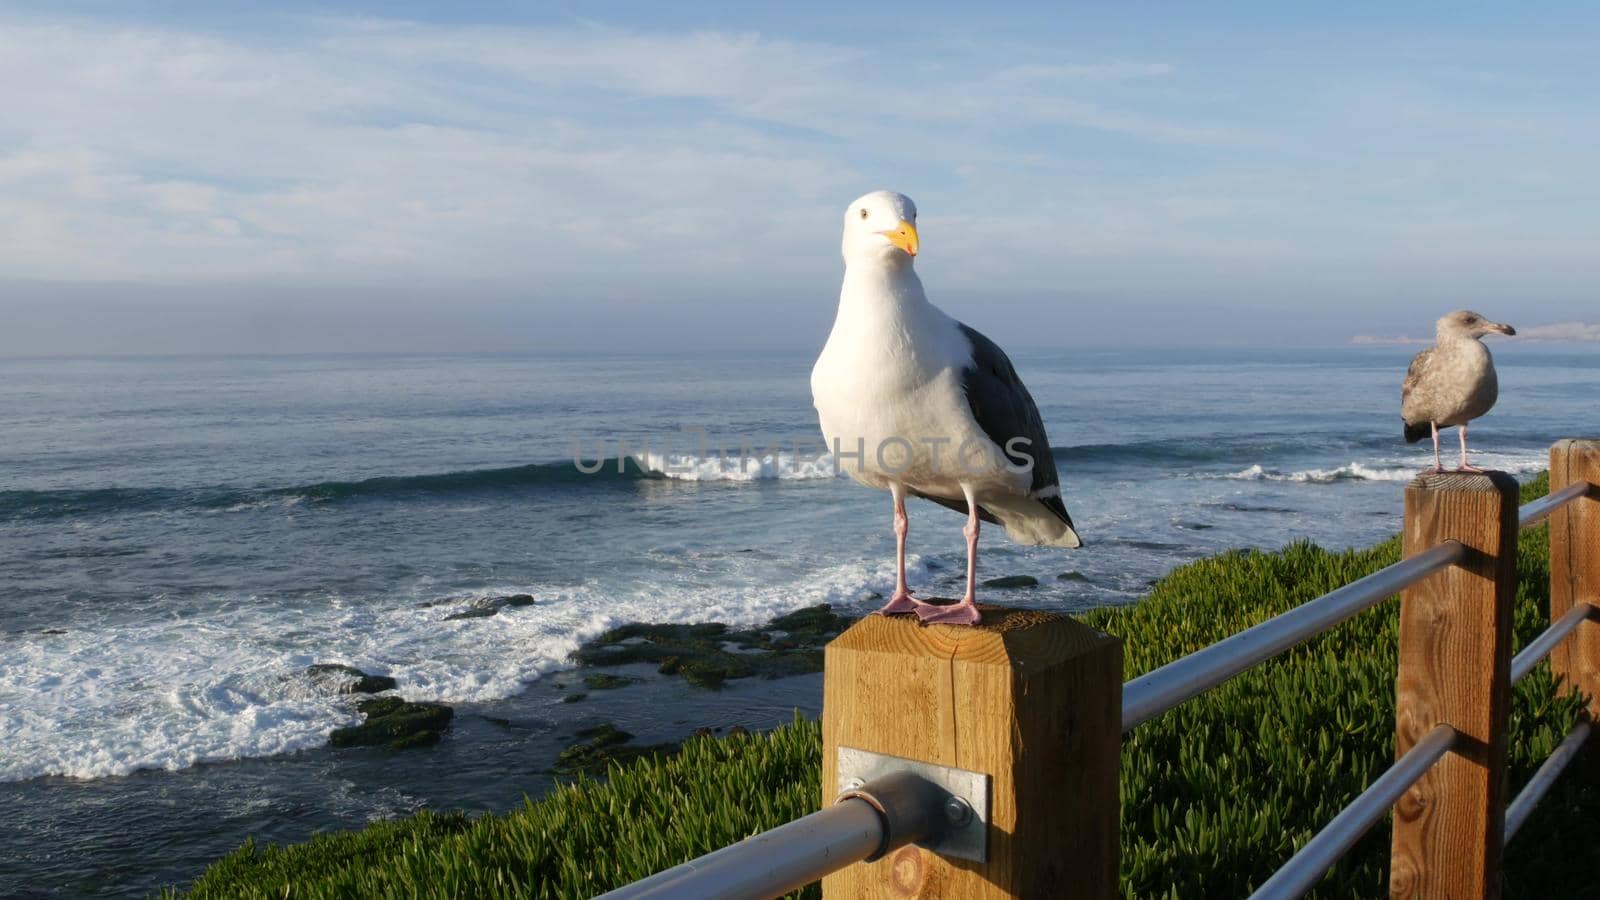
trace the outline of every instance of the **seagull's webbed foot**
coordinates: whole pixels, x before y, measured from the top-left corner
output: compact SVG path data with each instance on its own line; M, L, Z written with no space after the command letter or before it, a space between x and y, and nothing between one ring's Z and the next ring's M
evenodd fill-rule
M1437 474L1441 473L1445 471L1442 466L1434 466L1423 469L1422 474L1426 475Z
M917 601L916 613L923 624L977 625L981 618L981 613L973 601L969 599L950 605L939 605Z
M1479 474L1483 473L1487 470L1468 464L1464 464L1453 470L1458 473L1474 473Z
M886 604L874 613L880 615L888 615L904 613L920 613L921 607L925 605L913 598L909 591L895 594Z

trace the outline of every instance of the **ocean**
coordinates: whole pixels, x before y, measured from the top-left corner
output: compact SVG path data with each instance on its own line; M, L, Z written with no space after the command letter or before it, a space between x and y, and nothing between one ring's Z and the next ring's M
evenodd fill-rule
M698 726L766 728L820 706L820 677L732 682L721 693L659 682L560 703L571 650L609 626L631 621L756 623L819 602L863 613L894 585L889 498L839 476L821 451L807 383L813 354L606 356L451 355L0 360L0 809L0 896L138 896L187 880L247 838L283 842L421 809L505 810L549 788L546 770L575 727L604 718L650 741L679 739ZM1233 547L1274 548L1301 538L1332 547L1368 545L1398 530L1403 483L1431 461L1428 446L1401 442L1397 395L1412 346L1323 349L1021 351L1012 356L1042 410L1083 550L1018 547L986 528L979 578L1032 575L1036 588L987 591L990 600L1071 611L1136 602L1154 578L1187 561ZM1554 439L1600 433L1600 347L1495 343L1502 399L1471 431L1475 464L1527 476L1539 470ZM403 697L451 703L458 717L440 745L403 751L325 748L330 730L359 720L350 701L305 675L317 663L342 663L396 678ZM909 549L911 585L922 595L958 596L964 557L960 515L913 500ZM536 602L487 617L450 619L482 598L529 593Z

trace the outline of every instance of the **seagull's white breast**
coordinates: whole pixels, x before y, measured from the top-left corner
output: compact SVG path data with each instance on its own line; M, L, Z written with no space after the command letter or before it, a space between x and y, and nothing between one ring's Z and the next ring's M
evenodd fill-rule
M971 346L955 321L927 301L913 275L901 283L851 278L847 272L838 318L811 375L812 393L824 437L839 466L860 482L883 489L894 480L925 493L959 499L961 480L973 481L973 456L991 444L972 416L962 382L962 372L971 362ZM1003 471L1007 491L1017 475ZM966 466L957 456L965 444Z

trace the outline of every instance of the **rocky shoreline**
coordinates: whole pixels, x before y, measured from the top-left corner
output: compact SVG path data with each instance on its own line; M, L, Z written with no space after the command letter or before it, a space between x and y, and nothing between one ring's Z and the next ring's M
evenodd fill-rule
M583 643L570 657L578 668L552 677L545 685L559 694L559 704L595 703L596 695L676 679L702 691L720 692L731 682L747 679L774 680L822 672L824 646L856 620L824 603L779 616L760 626L740 629L718 622L690 624L634 622L615 627ZM397 750L436 744L450 728L456 712L445 704L410 701L395 695L365 697L355 702L364 722L332 731L328 742L331 748L382 747ZM673 740L642 743L612 720L579 714L570 718L575 730L565 733L569 741L544 772L555 777L603 773L611 763L676 751L686 738L743 733L744 727L706 724L690 727ZM341 694L384 695L398 687L393 677L370 674L343 663L320 663L308 667L305 674L323 690ZM531 594L486 597L449 616L447 620L487 618L507 609L536 604ZM1025 589L1037 586L1037 580L1025 575L986 580L988 588ZM511 728L511 721L479 716L494 724ZM1076 571L1061 574L1063 580L1082 578Z
M697 689L720 692L729 681L754 678L776 679L821 672L824 646L855 620L823 604L779 616L759 628L735 629L724 623L630 623L612 629L582 644L572 657L578 668L550 680L564 705L591 702L593 694L636 686L648 681L679 679ZM341 694L377 695L355 701L364 722L332 731L328 742L331 748L380 747L396 750L430 745L439 741L450 727L456 711L443 704L410 701L388 693L398 686L392 677L368 673L343 663L320 663L307 667L306 675L323 690ZM580 726L547 770L553 776L603 773L610 764L678 750L682 740L642 744L612 721L604 720ZM507 608L536 603L528 594L486 598L450 619L489 617ZM683 737L745 733L744 727L701 724Z

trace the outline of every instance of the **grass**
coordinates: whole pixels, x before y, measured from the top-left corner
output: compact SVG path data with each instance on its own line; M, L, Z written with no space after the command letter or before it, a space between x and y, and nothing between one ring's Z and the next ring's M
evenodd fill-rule
M423 814L286 847L246 845L212 866L188 891L191 897L565 897L593 895L815 810L819 794L820 736L817 724L799 719L769 734L689 739L679 753L613 766L604 782L582 778L505 815ZM1392 762L1398 601L1392 600L1138 728L1125 741L1122 762L1122 889L1128 897L1242 896L1258 885ZM1136 606L1090 613L1085 620L1125 639L1126 676L1133 677L1398 560L1397 539L1365 550L1331 552L1300 542L1277 552L1234 551L1184 566L1163 579ZM1595 834L1600 831L1600 798L1593 787L1567 777L1551 793L1508 848L1506 896L1594 896ZM1577 719L1578 701L1559 697L1544 665L1516 687L1511 716L1510 756L1514 793ZM1368 897L1386 894L1389 828L1379 824L1318 886L1315 897ZM1543 527L1522 534L1519 549L1515 644L1519 648L1543 629L1548 582L1547 541ZM1543 477L1524 487L1524 501L1545 493Z

